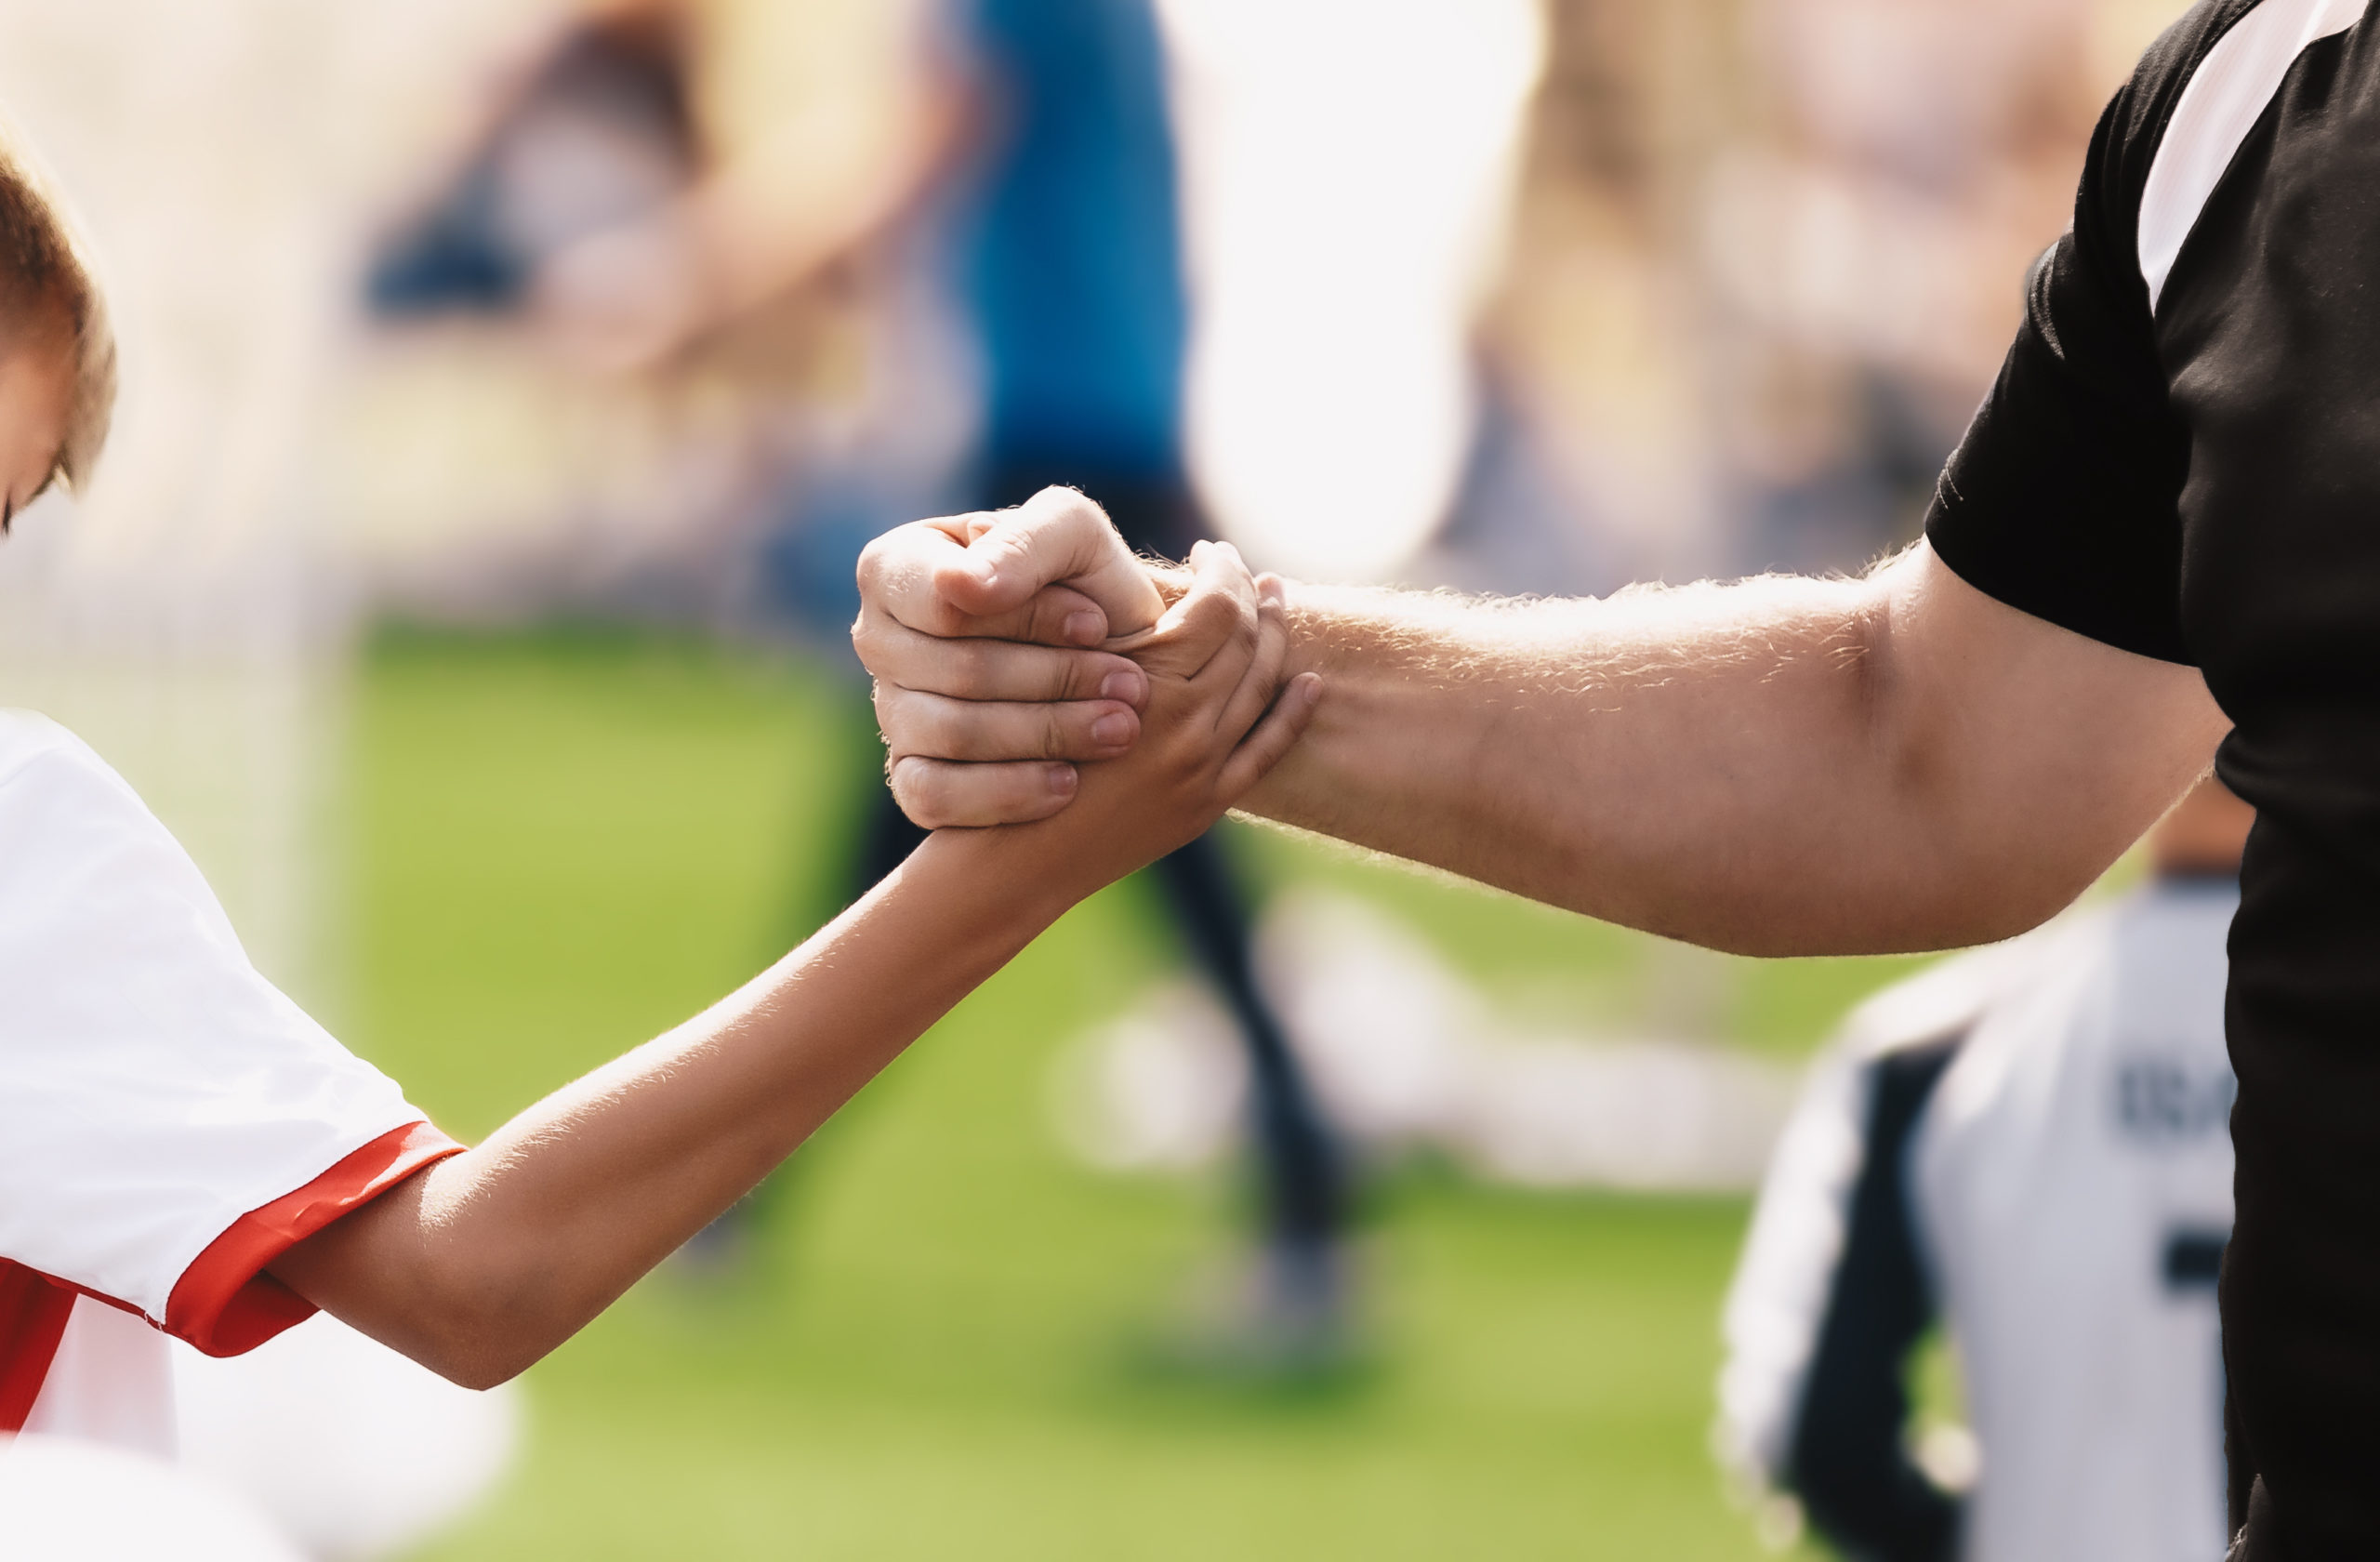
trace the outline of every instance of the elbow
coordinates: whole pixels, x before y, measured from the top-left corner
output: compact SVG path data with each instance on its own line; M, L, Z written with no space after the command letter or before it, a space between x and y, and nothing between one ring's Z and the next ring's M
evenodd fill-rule
M474 1344L466 1344L440 1351L422 1363L446 1381L461 1388L480 1392L495 1389L513 1380L546 1354L544 1350L489 1349Z
M475 1391L488 1391L511 1381L549 1354L558 1341L521 1330L460 1319L447 1319L431 1329L407 1351L418 1363L456 1386Z
M516 1378L575 1333L577 1324L560 1316L549 1288L524 1278L506 1277L443 1285L416 1311L416 1323L400 1345L416 1361L457 1386L477 1391L490 1390Z
M1943 894L1930 920L1933 934L1922 947L1959 948L2000 942L2033 931L2069 908L2090 888L2114 858L2093 862L2088 868L2060 873L2057 864L2038 865L2031 873L2010 867L2007 858L2013 852L1976 865L1954 882L1966 884L1967 894Z

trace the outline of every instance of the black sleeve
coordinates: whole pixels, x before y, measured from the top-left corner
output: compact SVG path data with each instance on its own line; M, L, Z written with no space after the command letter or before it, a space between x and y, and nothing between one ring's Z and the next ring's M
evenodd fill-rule
M1911 1407L1904 1381L1909 1358L1937 1312L1918 1251L1906 1188L1907 1149L1924 1107L1964 1037L1958 1036L1892 1052L1871 1066L1871 1092L1861 1172L1852 1192L1844 1246L1814 1352L1789 1450L1788 1478L1814 1528L1846 1555L1867 1562L1950 1562L1958 1550L1959 1502L1933 1485L1911 1461L1903 1441Z
M2155 152L2188 77L2211 47L2256 0L2203 0L2161 38L2103 113L2090 145L2070 229L2041 258L2027 280L2025 317L1999 377L1943 473L1925 526L1935 552L1968 584L2027 613L2128 651L2175 662L2193 662L2179 627L2180 496L2188 469L2188 436L2171 407L2154 338L2150 301L2138 264L2137 215Z

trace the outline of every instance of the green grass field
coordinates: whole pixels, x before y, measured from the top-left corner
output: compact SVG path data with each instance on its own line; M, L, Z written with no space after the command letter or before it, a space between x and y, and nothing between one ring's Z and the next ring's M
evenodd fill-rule
M751 1262L727 1279L666 1270L533 1372L526 1458L496 1500L424 1559L749 1558L1747 1558L1763 1555L1704 1453L1719 1299L1747 1211L1741 1200L1551 1197L1478 1186L1428 1167L1382 1177L1367 1199L1368 1357L1342 1378L1294 1387L1192 1378L1159 1369L1146 1346L1194 1279L1231 1254L1240 1211L1233 1184L1115 1180L1074 1166L1046 1126L1051 1054L1171 960L1162 929L1130 885L1082 907L924 1040L800 1156L760 1202ZM453 1132L474 1136L573 1074L682 1018L754 971L827 912L866 776L868 730L852 691L787 659L630 635L551 631L530 636L390 635L365 660L348 769L355 890L348 1033ZM1882 961L1753 967L1654 951L1651 941L1284 837L1242 832L1239 849L1263 880L1316 873L1389 900L1481 979L1620 1007L1666 1004L1684 986L1746 1043L1791 1054L1897 967Z

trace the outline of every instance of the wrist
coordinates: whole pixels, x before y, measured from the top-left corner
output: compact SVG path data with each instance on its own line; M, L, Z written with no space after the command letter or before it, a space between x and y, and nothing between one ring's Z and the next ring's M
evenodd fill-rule
M1270 575L1264 578L1277 582L1289 642L1280 681L1284 687L1305 671L1320 672L1322 615L1314 587L1287 576Z
M1030 943L1075 905L1104 884L1086 880L1076 854L1062 850L1051 830L1056 819L1030 825L969 828L942 828L932 833L903 866L903 878L917 878L917 893L968 909L970 920L983 918L998 930L1012 933L1017 948Z

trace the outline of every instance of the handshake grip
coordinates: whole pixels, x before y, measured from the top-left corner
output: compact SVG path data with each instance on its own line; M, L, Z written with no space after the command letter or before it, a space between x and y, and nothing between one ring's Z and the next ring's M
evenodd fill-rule
M875 539L859 561L861 613L853 629L854 647L875 681L875 708L888 748L887 781L909 818L926 828L1027 823L1052 817L1074 802L1085 765L1125 760L1157 727L1203 721L1209 746L1227 735L1250 746L1241 763L1220 762L1208 781L1245 790L1293 744L1319 695L1319 680L1309 673L1281 700L1289 635L1277 581L1260 585L1228 544L1199 544L1186 572L1136 558L1093 502L1070 489L1048 489L1014 510L915 522ZM1256 742L1268 713L1281 717L1289 735L1269 727Z

